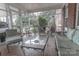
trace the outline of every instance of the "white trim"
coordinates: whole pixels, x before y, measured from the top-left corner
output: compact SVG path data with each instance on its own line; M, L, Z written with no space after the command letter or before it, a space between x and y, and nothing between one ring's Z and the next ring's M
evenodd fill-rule
M78 15L78 6L79 4L77 4L76 7L76 21L75 26L77 29L78 25L77 27Z
M78 14L79 8L79 4L77 2L76 9L76 21L75 28L78 29L79 29L79 25L77 25L78 19Z
M65 4L65 19L68 18L68 4L69 3Z

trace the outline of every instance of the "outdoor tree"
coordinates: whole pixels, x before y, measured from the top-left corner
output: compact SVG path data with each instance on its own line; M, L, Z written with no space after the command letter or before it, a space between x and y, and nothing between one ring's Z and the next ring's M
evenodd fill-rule
M39 17L38 19L39 23L39 30L43 32L43 30L44 32L47 25L47 20L44 18L40 16Z
M28 21L29 17L21 16L20 17L18 16L15 22L18 29L20 29L20 33L24 28L26 32L27 29L26 27L28 26Z

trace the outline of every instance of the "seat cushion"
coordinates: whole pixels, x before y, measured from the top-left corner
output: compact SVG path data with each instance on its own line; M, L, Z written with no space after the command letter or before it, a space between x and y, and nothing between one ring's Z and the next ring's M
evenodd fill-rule
M66 35L68 38L68 39L72 40L72 37L74 33L75 29L68 29L68 33L67 31Z
M74 34L73 37L73 42L74 42L79 45L79 29L77 29Z
M77 55L75 56L79 55L79 45L78 45L71 40L67 39L67 37L66 37L62 35L63 36L58 35L57 37L58 45L59 50L57 50L61 53L59 54L63 56L69 55L67 56L71 55L69 56L74 55L72 56ZM78 38L77 36L77 38L75 37L74 36L74 40ZM78 31L77 34L78 36Z
M17 35L18 34L16 29L7 29L6 32L6 37L12 37Z
M7 37L6 39L6 42L8 42L16 40L21 39L21 36L15 36L11 37Z

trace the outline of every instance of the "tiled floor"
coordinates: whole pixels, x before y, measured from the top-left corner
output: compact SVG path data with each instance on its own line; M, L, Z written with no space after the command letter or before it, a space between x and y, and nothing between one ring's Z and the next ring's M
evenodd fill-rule
M23 51L20 46L16 45L11 45L9 48L10 52L9 50L9 53L7 53L7 49L5 47L0 50L3 51L2 55L11 56L23 56L25 52L25 56L43 56L43 51L39 50L36 49L36 50L29 48L30 49L26 48L23 48ZM45 48L44 55L47 56L56 56L57 55L55 43L54 37L50 36L46 46ZM46 42L46 38L48 37L44 36L39 37L40 39L39 41L38 36L37 37L33 36L34 37L28 37L28 39L25 35L24 41L25 39L24 43L25 41L26 45L30 43L29 38L32 39L33 39L32 42L32 44L36 44L39 45L40 42L40 45L44 46L45 42ZM34 40L38 40L38 41L35 42ZM34 38L35 38L36 39L34 39ZM40 46L38 46L38 47L39 47ZM23 54L23 52L24 52L24 53Z

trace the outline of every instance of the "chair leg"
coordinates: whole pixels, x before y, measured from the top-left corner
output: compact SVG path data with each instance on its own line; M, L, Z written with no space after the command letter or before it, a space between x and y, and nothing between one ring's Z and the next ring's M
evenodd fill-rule
M44 49L43 51L43 57L44 55Z
M1 53L0 51L0 55L1 57Z
M9 50L9 46L7 45L8 54L10 51Z
M44 55L44 50L41 50L42 54L43 57Z
M23 52L23 53L25 57L25 50L24 52L22 45L21 48Z

